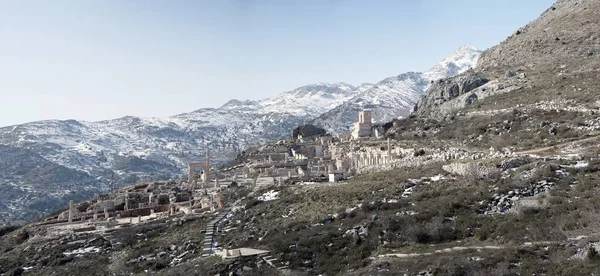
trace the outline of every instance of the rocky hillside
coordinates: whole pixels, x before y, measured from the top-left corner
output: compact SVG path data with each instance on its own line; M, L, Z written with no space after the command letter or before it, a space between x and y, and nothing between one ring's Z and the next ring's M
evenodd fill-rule
M600 28L598 10L600 6L599 1L582 1L560 0L550 7L537 19L517 30L503 42L485 51L480 58L475 69L464 73L460 76L442 81L431 87L415 109L416 113L423 116L440 117L448 115L493 95L499 100L499 95L509 94L495 103L504 106L513 106L519 103L525 104L553 100L572 100L593 108L594 96L597 82L600 51L600 39L598 35Z
M356 121L358 112L364 109L373 109L375 122L385 122L408 115L433 81L454 76L474 67L481 52L470 46L463 46L426 72L410 72L387 78L351 98L335 108L319 116L311 123L326 128L329 132L338 133L350 130L352 123Z
M539 69L541 64L547 64L562 60L571 62L588 58L596 58L600 53L600 40L599 33L600 29L599 2L592 0L582 0L578 1L566 0L558 0L538 18L527 25L517 30L506 40L498 45L487 50L481 57L478 67L483 70L504 67L516 68L522 66Z
M0 145L0 190L0 224L11 223L21 223L39 218L41 212L50 212L68 205L69 199L80 200L88 198L98 191L106 188L102 183L85 173L65 167L49 161L29 150Z
M393 149L389 162L382 165L362 164L351 178L337 183L306 182L301 185L232 185L221 189L228 213L206 212L199 214L166 214L154 220L136 223L126 219L116 228L100 218L95 228L73 230L70 224L49 225L30 224L20 228L0 228L0 273L37 275L82 273L91 275L153 273L164 275L556 275L596 275L600 269L600 184L600 70L600 59L597 54L586 55L587 43L555 44L557 39L526 43L546 32L560 32L576 41L584 41L589 33L581 32L586 22L599 20L600 1L560 0L538 19L504 42L485 53L477 68L433 83L411 116L387 123L386 139L335 143L339 155L385 155ZM199 250L204 241L215 242L223 249L250 248L268 251L268 255L227 259L202 255ZM278 147L265 146L247 157L265 160L261 150L276 152ZM568 46L564 53L538 52L532 49L561 49ZM522 56L512 59L512 43ZM283 264L283 268L266 264L273 261Z

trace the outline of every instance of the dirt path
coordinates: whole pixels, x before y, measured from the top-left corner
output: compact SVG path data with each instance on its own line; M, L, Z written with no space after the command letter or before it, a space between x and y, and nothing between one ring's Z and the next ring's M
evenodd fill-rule
M390 253L379 255L375 257L371 257L371 259L390 258L388 257L397 258L410 258L424 256L429 256L434 254L449 253L467 250L498 250L510 248L525 247L530 247L536 245L545 245L560 244L565 242L563 241L541 241L537 242L528 242L518 245L500 245L492 246L494 245L474 246L457 246L448 248L440 249L435 250L430 252L414 253Z
M533 154L542 152L563 147L580 143L592 141L597 139L600 138L600 135L596 134L595 136L590 137L577 140L563 143L547 147L532 149L524 151L516 152L515 154L523 155L526 154Z

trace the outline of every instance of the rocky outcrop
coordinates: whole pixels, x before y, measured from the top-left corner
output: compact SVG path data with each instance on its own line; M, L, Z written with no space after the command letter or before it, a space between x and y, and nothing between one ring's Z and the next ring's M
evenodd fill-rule
M324 129L317 127L313 125L308 124L306 125L299 126L293 129L293 138L296 139L300 137L304 137L321 136L326 134L327 133Z
M438 105L439 106L462 95L467 94L477 88L488 83L488 79L471 71L467 73L453 78L439 80L432 84L428 90L425 97L415 106L414 110L418 115L425 116L435 116ZM477 95L469 94L466 99L459 105L464 106L471 104L477 100Z
M414 114L429 117L443 117L482 100L487 97L517 91L523 95L527 95L530 102L545 98L552 90L561 89L565 82L570 82L570 78L580 78L582 73L594 76L593 69L598 67L600 52L600 17L597 12L600 8L600 1L572 0L559 0L544 12L537 19L517 30L503 42L484 51L473 70L468 71L456 77L432 84L425 96L415 107ZM584 84L588 86L593 78L591 76L587 82L575 81L577 85L575 92L585 91ZM533 95L529 91L543 91Z

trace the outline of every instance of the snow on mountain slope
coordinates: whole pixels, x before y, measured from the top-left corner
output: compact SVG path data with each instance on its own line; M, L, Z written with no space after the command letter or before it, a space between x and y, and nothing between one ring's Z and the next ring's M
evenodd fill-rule
M280 94L273 97L258 101L247 101L231 100L219 109L234 110L241 110L252 111L260 114L277 113L288 113L295 116L313 116L327 111L335 107L354 96L361 91L357 88L347 83L319 83L321 84L308 85L286 92ZM364 89L364 85L359 88Z
M428 71L423 73L413 72L404 73L395 77L387 78L365 90L350 99L339 106L321 115L311 122L314 124L320 126L333 133L341 133L350 130L353 122L357 119L359 111L366 109L372 109L375 123L389 121L393 119L407 115L425 92L432 81L448 77L454 76L474 67L481 52L470 46L462 46L452 54L437 64Z
M474 68L482 52L471 46L463 45L458 49L451 55L441 61L428 71L424 73L424 77L429 80L436 80L458 75L459 74L471 68Z
M207 148L211 151L214 165L232 159L245 148L262 144L268 141L290 136L293 128L338 105L357 94L356 88L345 83L309 85L260 101L244 101L232 100L219 108L206 108L165 118L149 118L127 117L97 122L88 122L72 120L61 121L53 120L33 122L15 126L0 128L0 144L26 150L38 155L51 164L88 175L90 179L96 179L97 190L106 189L108 182L113 180L122 183L133 183L141 178L158 180L176 177L183 174L188 162L203 160ZM14 177L9 179L0 174L0 182L8 185L27 186L36 183L23 183ZM0 209L0 217L15 218L20 209ZM22 194L17 198L22 198L35 193L29 189L14 189ZM75 187L73 195L81 194ZM47 178L55 178L48 174Z
M429 79L455 74L471 66L474 49L464 47L452 56L444 60L430 71L425 73L407 73L386 79L374 84L362 84L356 87L346 83L324 83L304 86L263 100L232 100L218 108L206 108L165 118L140 118L131 116L99 122L88 122L72 120L61 121L55 120L33 122L15 126L0 128L0 144L25 150L42 158L57 169L48 171L46 178L57 179L55 186L69 185L71 194L80 195L82 191L89 191L91 185L96 185L95 191L106 189L108 182L133 183L142 178L149 180L167 179L182 175L188 162L202 160L207 149L211 150L214 165L233 159L235 155L245 148L262 144L268 141L290 136L292 128L308 122L321 114L320 122L330 122L329 128L338 131L347 129L356 118L358 111L365 108L374 109L376 120L383 121L405 114L414 104L429 84ZM87 175L93 181L81 186L81 191L52 174L67 172L71 174ZM0 183L17 187L28 187L35 184L16 178L7 178L0 174ZM28 188L14 188L15 193L23 193L19 198L40 193ZM23 210L16 208L5 211L14 214Z

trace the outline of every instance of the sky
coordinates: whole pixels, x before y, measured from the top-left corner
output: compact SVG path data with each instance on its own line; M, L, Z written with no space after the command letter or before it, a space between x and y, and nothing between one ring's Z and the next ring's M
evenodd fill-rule
M534 19L552 4L553 0L388 0L310 0L296 1L266 0L194 0L52 0L0 0L0 127L39 120L56 119L72 119L94 121L129 116L158 117L169 116L208 107L218 107L231 99L263 99L305 85L324 82L345 82L356 85L366 82L372 83L403 72L427 70L462 45L485 49L499 43L521 26Z

